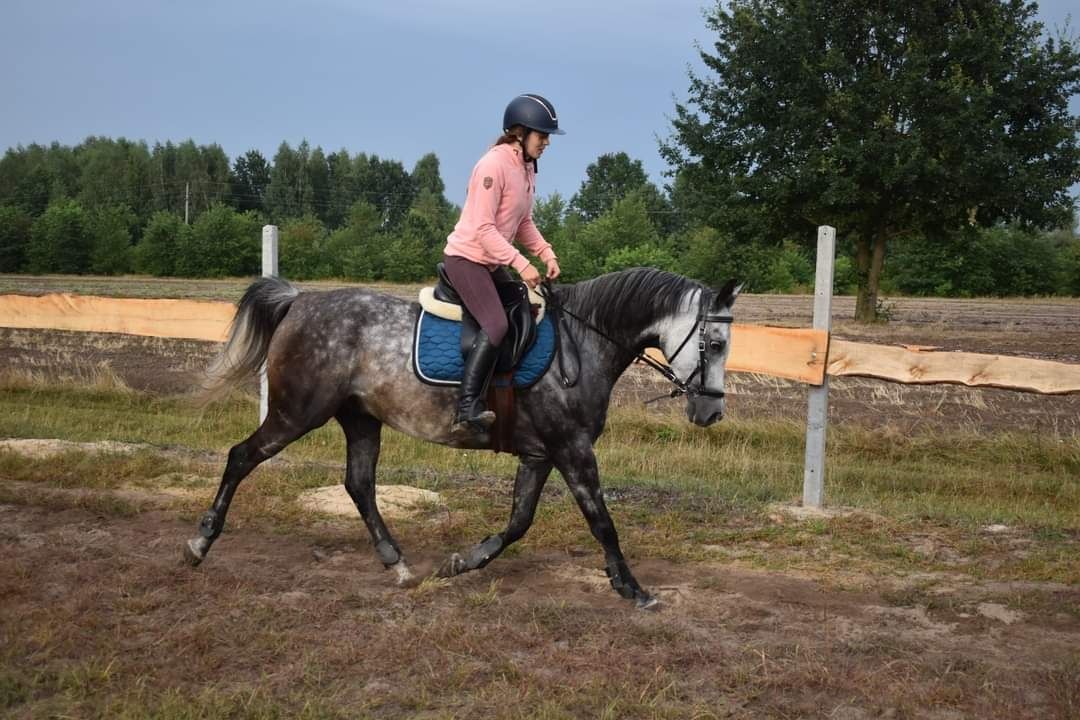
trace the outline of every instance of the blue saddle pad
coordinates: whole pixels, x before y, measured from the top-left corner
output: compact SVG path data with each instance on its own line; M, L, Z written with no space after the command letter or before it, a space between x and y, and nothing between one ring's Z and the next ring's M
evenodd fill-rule
M459 385L464 371L460 340L462 322L449 320L432 315L422 310L417 321L413 352L413 365L420 380L428 384L443 385ZM555 347L555 333L550 314L546 314L537 327L536 338L513 372L512 383L515 388L526 388L534 384L544 375L551 363Z

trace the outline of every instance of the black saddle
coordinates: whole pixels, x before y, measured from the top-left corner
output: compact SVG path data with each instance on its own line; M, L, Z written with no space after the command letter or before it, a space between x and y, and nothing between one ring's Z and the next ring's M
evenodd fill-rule
M534 341L536 334L535 318L529 301L528 290L524 283L516 281L496 281L495 286L508 318L508 331L499 348L499 355L495 368L495 373L505 373L513 370ZM480 326L462 302L445 271L444 263L440 262L437 266L438 281L434 289L434 297L440 301L461 306L462 316L461 349L463 357L467 357Z

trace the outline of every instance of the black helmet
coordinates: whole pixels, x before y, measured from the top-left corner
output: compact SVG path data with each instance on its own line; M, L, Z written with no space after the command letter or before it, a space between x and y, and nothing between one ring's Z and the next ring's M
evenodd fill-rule
M508 105L504 113L503 124L504 131L516 125L520 125L532 130L544 133L560 135L565 134L564 130L559 129L557 116L553 105L543 97L535 94L522 94L512 100Z

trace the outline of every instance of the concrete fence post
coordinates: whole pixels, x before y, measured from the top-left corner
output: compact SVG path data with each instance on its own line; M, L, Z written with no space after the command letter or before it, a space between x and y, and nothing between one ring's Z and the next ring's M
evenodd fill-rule
M820 507L824 504L825 459L828 401L828 376L826 372L821 387L812 387L809 392L804 472L803 506ZM819 226L818 233L813 328L827 331L831 331L831 302L833 289L835 246L835 228L828 226Z
M262 277L274 277L278 276L279 228L274 225L265 225L262 230ZM268 383L265 364L260 372L260 424L265 420L268 413Z

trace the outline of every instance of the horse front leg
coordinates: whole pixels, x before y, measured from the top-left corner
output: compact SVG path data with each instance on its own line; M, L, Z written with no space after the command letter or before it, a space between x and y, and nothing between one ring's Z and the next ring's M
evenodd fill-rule
M546 459L535 458L531 459L522 458L515 479L513 507L510 519L504 532L494 535L490 535L464 554L454 553L443 564L437 573L440 577L451 577L472 570L482 568L501 553L509 545L523 537L532 523L541 492L552 469L552 463Z
M555 464L564 478L579 507L589 524L591 532L604 549L607 575L613 588L621 597L633 600L639 609L651 609L660 602L642 588L632 574L621 551L617 531L604 501L599 481L599 474L595 456L591 445L569 447L555 458Z

